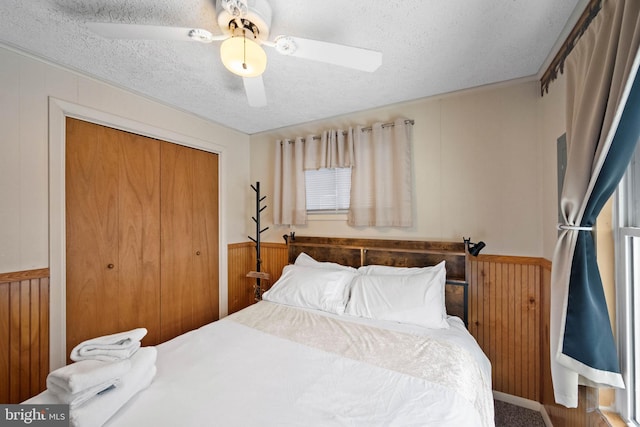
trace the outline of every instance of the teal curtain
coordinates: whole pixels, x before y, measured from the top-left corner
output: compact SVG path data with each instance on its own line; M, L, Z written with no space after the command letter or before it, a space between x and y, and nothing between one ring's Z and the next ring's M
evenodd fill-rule
M565 66L567 86L566 112L568 153L566 171L560 203L561 225L552 265L551 280L550 361L556 402L569 407L578 406L578 384L624 387L601 279L596 259L596 251L592 228L603 206L615 190L627 167L639 136L640 128L638 83L636 77L639 62L638 51L640 44L640 2L636 0L603 0L601 9L567 58Z
M597 369L613 372L620 372L616 348L612 332L600 274L597 263L595 245L592 233L588 231L579 231L572 263L567 304L567 310L562 352L576 360ZM636 75L631 91L604 163L588 201L580 226L589 227L594 225L598 215L615 190L627 168L640 136L640 81Z

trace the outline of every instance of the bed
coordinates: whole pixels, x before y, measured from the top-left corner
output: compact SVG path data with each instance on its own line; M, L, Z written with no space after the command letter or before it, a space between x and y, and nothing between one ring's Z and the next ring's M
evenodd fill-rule
M264 295L264 299L245 309L157 346L156 374L151 385L128 400L105 425L112 427L155 426L480 426L494 426L490 363L465 327L467 312L466 250L463 243L298 237L288 242L289 262L280 278ZM27 403L55 403L55 398L46 391ZM416 307L416 300L430 309Z

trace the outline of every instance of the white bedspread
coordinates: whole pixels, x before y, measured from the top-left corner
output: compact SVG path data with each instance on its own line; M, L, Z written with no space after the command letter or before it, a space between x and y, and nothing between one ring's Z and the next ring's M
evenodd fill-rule
M374 321L295 308L263 301L237 313L171 340L158 346L157 374L152 384L129 401L105 426L114 427L164 426L169 427L236 426L240 427L303 426L349 426L370 427L381 426L488 427L494 425L489 362L459 319L449 317L450 329L432 330L387 322ZM33 399L33 403L47 403L47 391Z
M372 327L361 321L343 321L345 316L332 316L266 302L261 302L242 311L158 346L157 375L152 385L133 399L107 425L112 427L165 426L397 426L493 426L493 408L488 361L457 319L452 320L453 327L422 337L415 328L407 332Z

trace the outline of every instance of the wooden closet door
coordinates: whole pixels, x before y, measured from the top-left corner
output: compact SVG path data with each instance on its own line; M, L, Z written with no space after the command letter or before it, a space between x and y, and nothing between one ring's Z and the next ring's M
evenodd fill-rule
M82 340L144 326L150 331L143 341L143 346L159 343L160 327L160 294L159 181L160 162L159 141L70 118L67 121L66 150L66 258L67 348L68 352Z
M163 341L218 319L218 224L217 155L164 142L161 149L161 260L162 264L161 279L161 330Z
M194 196L193 221L194 232L193 249L196 254L194 269L194 285L198 300L194 312L195 328L219 319L219 247L218 232L219 228L218 205L218 155L193 149Z
M124 331L140 327L146 327L148 332L142 341L142 345L155 345L160 343L160 268L160 141L138 135L117 131L121 139L119 165L119 189L118 193L119 221L118 287L119 329Z
M66 160L65 169L66 215L66 318L67 328L66 335L68 351L84 339L115 332L119 326L117 313L105 312L105 307L117 307L117 287L118 273L116 268L107 268L118 263L118 162L119 144L110 140L108 129L75 119L66 118Z

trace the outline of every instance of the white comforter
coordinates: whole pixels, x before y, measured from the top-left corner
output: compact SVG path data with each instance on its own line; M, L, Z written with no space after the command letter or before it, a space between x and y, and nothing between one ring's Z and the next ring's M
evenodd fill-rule
M336 317L266 302L261 302L238 313L158 346L157 376L150 388L141 393L111 420L109 426L348 426L493 426L493 411L488 361L457 319L452 319L452 329L431 331L417 328L404 332L372 327L361 323L341 321ZM424 336L416 335L418 331L432 334ZM439 354L429 355L429 348Z
M451 329L431 330L392 323L381 323L290 307L263 301L239 312L158 346L157 375L150 387L137 395L106 424L111 427L166 426L364 426L480 426L485 427L494 425L489 362L458 318L450 318Z

